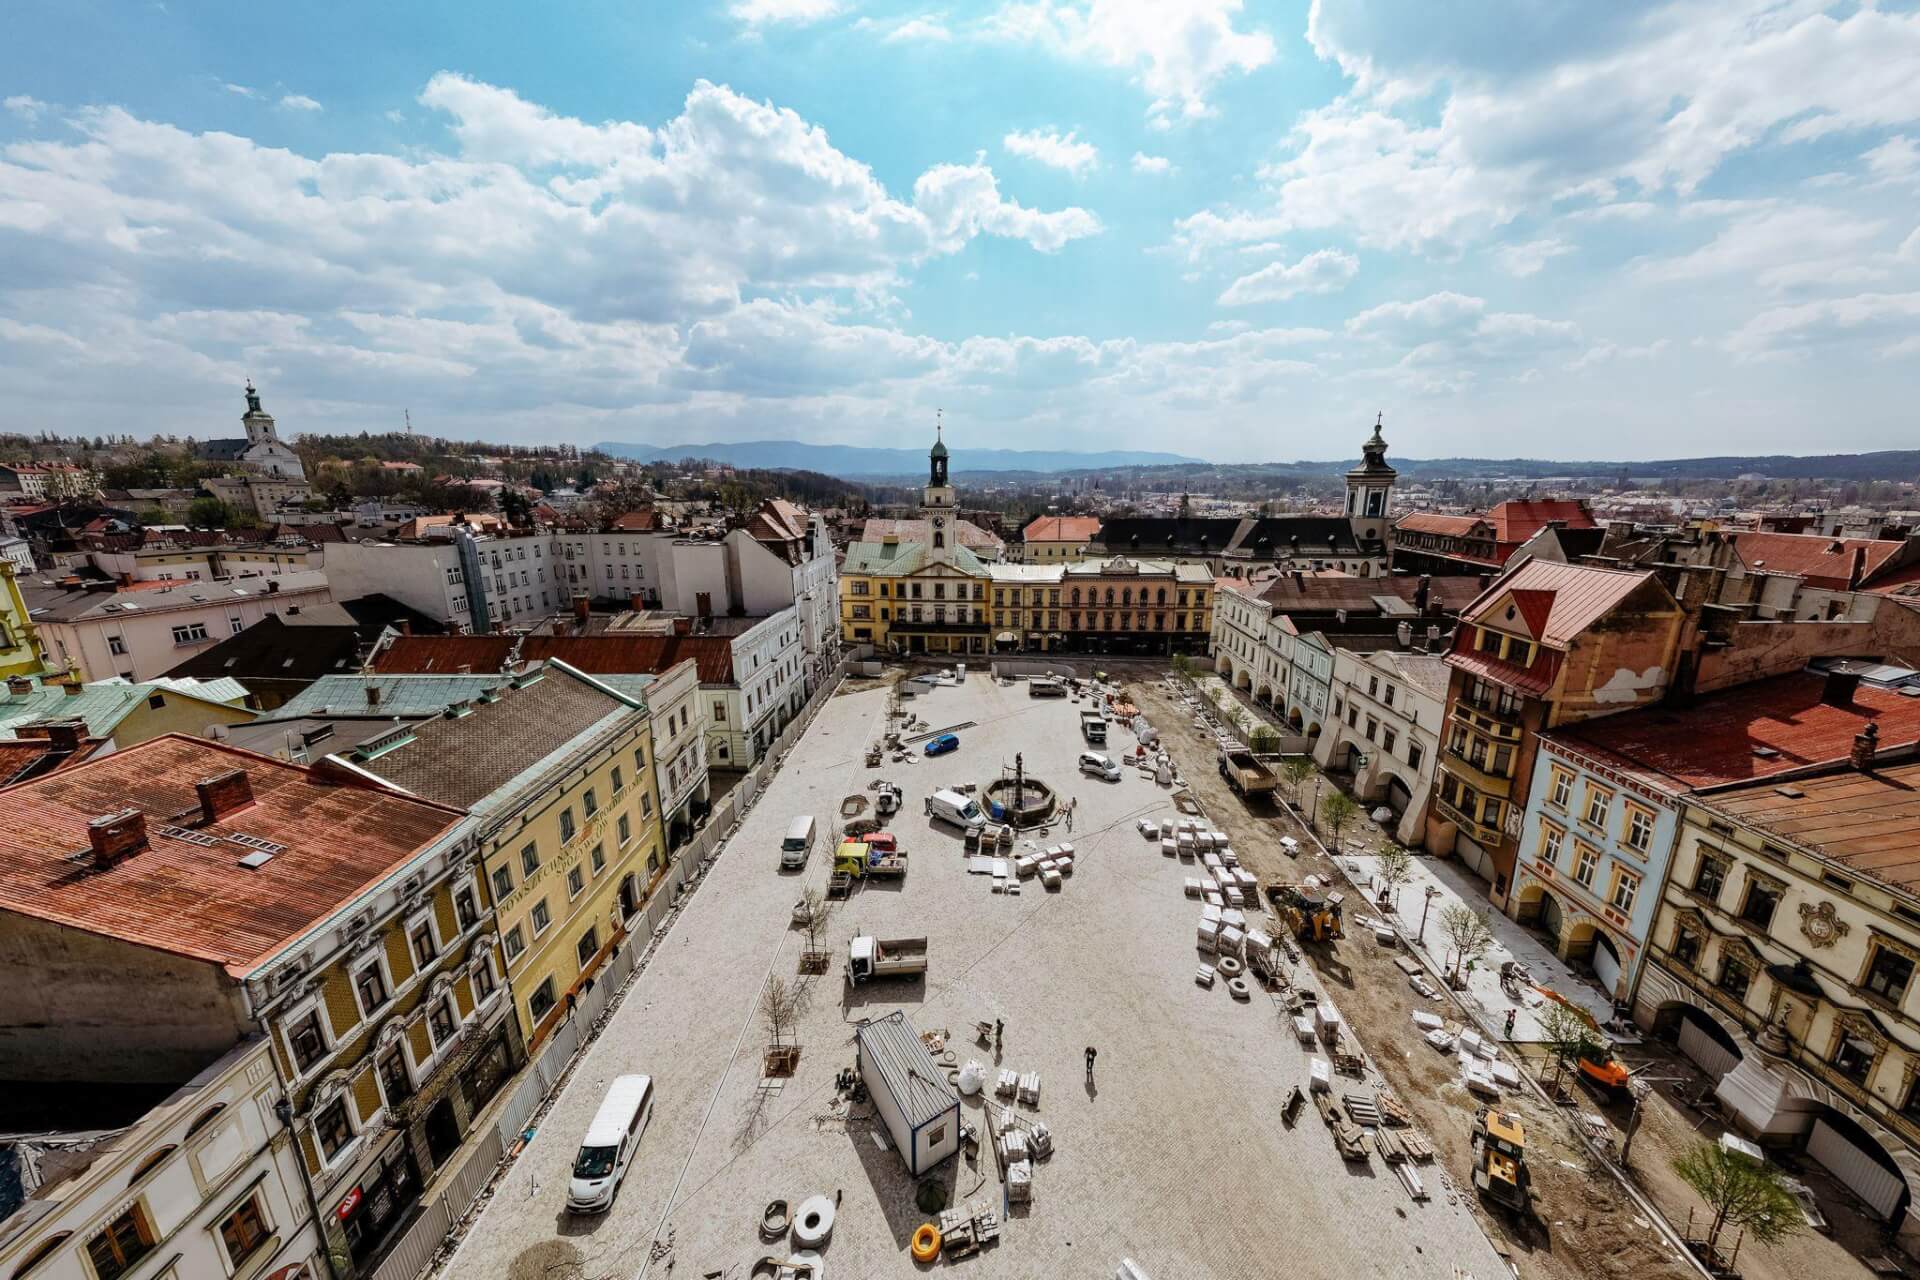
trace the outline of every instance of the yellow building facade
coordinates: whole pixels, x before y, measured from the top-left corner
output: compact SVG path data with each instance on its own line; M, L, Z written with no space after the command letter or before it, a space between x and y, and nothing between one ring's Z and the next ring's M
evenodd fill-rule
M42 653L37 634L17 581L17 568L12 561L0 558L0 677L34 675L42 670Z

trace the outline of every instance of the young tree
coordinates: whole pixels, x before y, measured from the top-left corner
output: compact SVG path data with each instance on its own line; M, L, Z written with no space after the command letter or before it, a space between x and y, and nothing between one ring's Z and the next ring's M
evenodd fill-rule
M1566 1071L1598 1046L1598 1040L1590 1025L1573 1010L1555 1001L1550 1001L1541 1009L1538 1020L1554 1065L1553 1085L1557 1089Z
M1711 1141L1702 1141L1672 1160L1674 1172L1705 1202L1712 1215L1705 1244L1709 1255L1717 1255L1718 1238L1727 1226L1739 1227L1762 1245L1773 1245L1802 1231L1805 1217L1776 1168Z
M1440 918L1442 933L1456 956L1448 979L1457 987L1463 970L1492 946L1494 938L1488 919L1464 904L1456 902L1443 908Z
M807 939L807 951L810 956L819 954L821 937L830 914L832 905L817 887L806 891L801 901L800 923Z
M1329 792L1322 800L1321 813L1332 834L1334 848L1338 849L1341 830L1359 814L1360 806L1344 792L1336 789Z
M1252 751L1261 754L1272 754L1278 750L1280 737L1277 731L1265 723L1258 723L1252 730L1249 736L1249 746Z
M1383 896L1396 906L1399 889L1413 878L1413 859L1406 849L1396 844L1388 844L1381 850L1376 862L1376 872L1383 885Z
M762 994L760 1012L769 1037L770 1049L781 1049L799 1014L800 997L799 989L777 976L770 979Z
M1311 759L1303 754L1287 758L1282 765L1282 771L1290 785L1292 798L1295 804L1299 802L1301 785L1315 773L1315 767Z
M224 528L231 522L233 513L227 504L216 498L204 497L195 499L188 505L187 522L191 528L210 530Z

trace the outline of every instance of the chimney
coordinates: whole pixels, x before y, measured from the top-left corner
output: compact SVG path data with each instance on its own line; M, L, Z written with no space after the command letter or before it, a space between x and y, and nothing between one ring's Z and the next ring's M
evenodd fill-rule
M135 580L133 576L130 572L121 572L116 577L117 585L122 588L131 588Z
M365 699L368 706L377 707L381 700L381 685L369 682L364 689Z
M212 824L255 803L248 773L243 769L235 768L197 781L194 786L200 802L202 824Z
M78 750L86 739L86 727L83 719L69 719L43 722L32 726L24 726L16 731L19 738L43 738L56 750L69 755Z
M34 683L30 678L23 676L14 676L7 679L7 689L9 696L26 696L32 694L35 688Z
M677 636L689 636L692 631L692 622L689 618L682 616L673 619L673 634Z
M1874 770L1878 733L1877 725L1869 721L1865 729L1855 736L1849 759L1850 766L1863 773L1870 773Z
M1348 611L1343 608L1336 610L1336 620L1339 625L1344 626L1348 621Z
M1867 550L1865 546L1856 546L1852 552L1851 561L1847 581L1847 587L1849 591L1857 590L1865 574L1865 569Z
M77 696L84 692L85 685L76 679L70 679L63 685L64 691L67 696Z
M1826 674L1821 700L1825 704L1838 707L1852 706L1854 694L1860 679L1859 674L1835 668L1829 670Z
M641 612L645 610L646 606L641 592L636 591L631 594L629 604L631 610L635 612Z
M399 632L401 636L406 637L412 636L411 621L403 618L399 624Z
M590 615L590 598L586 593L582 592L574 595L572 603L575 620L579 625L584 626L588 623Z
M88 824L88 837L95 867L102 870L108 869L147 846L148 842L143 811L130 807L91 820Z
M1413 605L1416 614L1425 614L1427 610L1429 601L1431 576L1423 573L1418 579L1415 590Z
M1410 649L1412 642L1412 627L1410 622L1400 621L1396 629L1396 637L1399 647L1403 649Z
M1426 650L1430 653L1437 652L1440 646L1441 634L1441 628L1437 625L1430 624L1426 631Z
M490 627L491 633L497 635L504 634L504 619L496 618L491 621Z

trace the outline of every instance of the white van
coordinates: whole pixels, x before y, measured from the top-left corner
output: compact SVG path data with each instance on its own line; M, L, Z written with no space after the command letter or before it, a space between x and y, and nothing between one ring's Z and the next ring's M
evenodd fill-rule
M928 796L925 803L927 816L965 828L976 829L985 826L986 818L977 802L953 790L939 790Z
M808 860L815 840L816 820L812 815L794 818L788 828L781 845L780 866L783 870L803 868Z
M1092 752L1084 752L1079 755L1078 764L1081 773L1107 781L1119 781L1122 775L1120 767L1117 762L1104 754Z
M613 1080L594 1118L574 1162L567 1198L568 1211L578 1213L602 1212L609 1209L653 1111L654 1094L650 1077L644 1075L624 1075Z

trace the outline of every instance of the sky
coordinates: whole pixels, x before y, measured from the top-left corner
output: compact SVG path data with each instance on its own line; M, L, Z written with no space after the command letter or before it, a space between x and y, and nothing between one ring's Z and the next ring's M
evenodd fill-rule
M1224 461L1353 457L1378 413L1398 455L1616 459L1920 447L1920 4L1799 0L1679 0L1673 3L1177 0L759 0L281 5L200 0L17 0L0 62L0 430L235 435L249 376L286 433L398 429L517 442L795 440L894 446L930 439L937 409L955 446L1158 449Z

